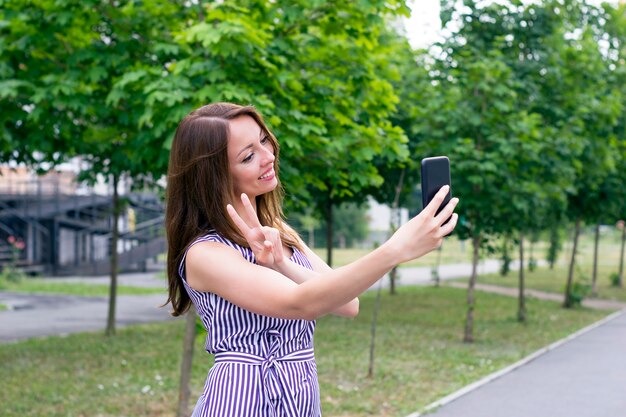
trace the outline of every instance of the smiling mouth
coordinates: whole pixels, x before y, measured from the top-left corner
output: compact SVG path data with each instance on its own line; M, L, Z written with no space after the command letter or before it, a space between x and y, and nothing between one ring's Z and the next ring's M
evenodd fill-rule
M274 176L274 171L272 167L270 170L269 170L260 177L258 178L261 180L269 179L270 178Z

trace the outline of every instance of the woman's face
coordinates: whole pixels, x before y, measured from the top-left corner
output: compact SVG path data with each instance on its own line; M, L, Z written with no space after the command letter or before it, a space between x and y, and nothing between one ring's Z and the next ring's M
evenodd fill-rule
M230 121L230 136L227 146L229 169L233 184L235 197L239 196L245 192L252 201L257 196L272 191L279 184L274 169L275 152L271 141L252 117L248 116L241 116Z

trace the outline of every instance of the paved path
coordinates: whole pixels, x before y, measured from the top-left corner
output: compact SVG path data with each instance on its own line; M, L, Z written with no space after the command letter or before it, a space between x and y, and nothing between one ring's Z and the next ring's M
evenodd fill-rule
M586 298L582 300L582 305L589 308L604 310L618 310L626 308L626 303L618 301L596 299L590 298ZM475 288L476 290L514 297L518 297L519 292L517 288L507 287L488 284L475 283ZM562 303L564 300L564 294L550 293L532 289L525 289L524 293L526 296L544 300L556 301ZM467 288L467 283L457 282L448 282L446 285L458 288Z
M428 417L626 417L626 311L622 311L600 325L556 347L515 369L442 406Z
M397 286L416 285L429 285L433 283L431 267L399 267L398 272L399 278L397 282ZM471 273L471 264L465 263L460 264L453 264L441 265L439 268L439 276L441 281L445 281L455 279L469 277ZM493 273L499 271L500 265L499 261L495 260L486 260L479 263L477 269L479 275ZM383 285L388 286L388 280L386 276L382 281ZM371 289L378 288L378 283L372 286ZM511 264L512 270L515 270L515 266Z
M167 280L163 272L155 271L157 272L135 273L130 273L120 274L118 277L118 285L153 288L160 288L167 289ZM61 277L47 278L52 281L57 282L80 283L95 284L108 285L110 282L110 276L106 275L107 276L81 277Z
M87 297L56 295L43 295L0 292L0 303L9 306L10 310L0 312L0 343L36 337L67 334L88 331L100 331L105 328L108 308L108 297ZM171 319L167 307L159 307L166 299L166 280L152 273L121 274L118 278L119 285L164 288L164 295L131 295L118 296L116 315L118 325L122 326L135 323L145 323ZM415 268L400 268L398 285L423 285L431 283L431 267ZM442 265L440 272L442 280L468 276L470 264ZM109 276L83 278L85 277L49 278L57 282L65 282L101 284L109 284ZM480 264L479 271L485 273L497 271L498 267L497 261L488 261ZM382 282L387 285L386 277Z
M0 342L19 340L33 337L103 330L105 327L107 311L107 297L86 297L55 295L41 295L0 292L0 303L9 306L10 310L0 312ZM119 296L116 314L117 322L121 326L136 323L144 323L170 319L167 307L158 307L166 300L166 280L158 277L157 272L124 274L118 277L119 285L164 288L164 295L149 295ZM432 283L431 267L404 267L399 269L398 286L413 285L428 285ZM439 275L442 281L458 278L467 277L471 271L471 264L452 264L440 266ZM49 278L55 281L101 284L109 284L109 276L83 278L85 277ZM496 260L487 260L479 264L477 273L482 274L497 272L500 263ZM383 285L388 286L388 280L385 276L382 281ZM379 288L376 283L371 289Z
M20 340L35 337L59 335L88 331L99 331L105 329L108 311L108 297L87 297L59 295L27 294L4 292L0 292L0 304L9 306L12 310L0 311L0 343ZM160 307L166 300L165 288L163 294L139 295L121 295L117 296L116 321L118 327L137 323L145 323L172 319L168 312L168 307ZM161 279L160 285L164 285Z
M11 305L16 309L0 312L0 342L7 342L36 337L58 335L88 331L105 330L108 310L108 297L87 297L65 296L35 295L0 292L0 304ZM160 307L166 299L165 295L154 294L152 295L120 295L117 299L117 326L123 326L136 323L144 323L167 320L171 319L167 307Z

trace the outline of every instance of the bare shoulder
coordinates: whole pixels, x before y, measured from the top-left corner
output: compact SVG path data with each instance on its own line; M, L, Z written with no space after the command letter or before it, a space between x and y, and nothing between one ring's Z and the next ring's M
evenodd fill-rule
M205 257L211 257L217 255L222 255L225 253L232 253L237 254L241 256L235 249L225 244L220 242L208 241L202 241L195 244L189 248L186 259L188 263L191 261L201 260Z
M212 283L220 278L228 268L224 268L224 264L234 266L239 264L243 266L248 263L237 250L225 244L219 242L205 241L194 244L188 251L185 261L185 266L187 282L192 288L198 291L211 292L215 292Z
M248 261L235 249L225 244L214 242L201 242L194 245L189 249L186 260L186 276L189 286L197 291L213 293L248 311L268 316L291 319L302 318L302 305L295 297L295 291L298 286L286 277L273 270Z

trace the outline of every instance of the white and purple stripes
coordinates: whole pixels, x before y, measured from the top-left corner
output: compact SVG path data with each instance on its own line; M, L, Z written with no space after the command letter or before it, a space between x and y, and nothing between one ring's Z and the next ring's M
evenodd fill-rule
M320 417L321 413L317 372L313 351L314 321L281 319L264 316L247 311L212 293L198 292L187 285L185 278L185 254L178 269L185 287L207 331L206 351L215 355L215 364L209 372L203 391L192 417ZM236 244L214 232L194 240L189 246L205 241L220 242L238 250L247 261L257 263L251 249ZM290 260L312 270L310 262L296 247Z

